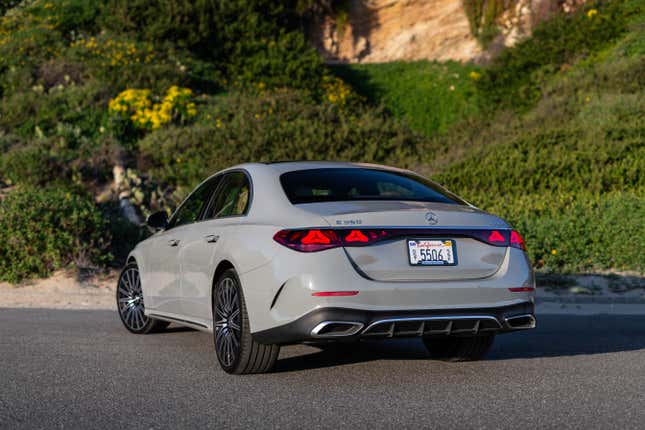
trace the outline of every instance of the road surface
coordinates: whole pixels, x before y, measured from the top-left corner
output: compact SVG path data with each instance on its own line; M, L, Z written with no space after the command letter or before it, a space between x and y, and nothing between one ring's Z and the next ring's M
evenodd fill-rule
M165 333L137 337L126 332L113 311L25 309L0 309L0 429L28 428L270 428L513 428L643 428L645 424L645 316L597 315L543 315L537 330L499 336L487 360L473 363L446 363L428 360L420 341L412 340L368 343L351 356L339 357L310 346L283 347L276 373L266 375L228 376L216 366L210 335L173 326Z

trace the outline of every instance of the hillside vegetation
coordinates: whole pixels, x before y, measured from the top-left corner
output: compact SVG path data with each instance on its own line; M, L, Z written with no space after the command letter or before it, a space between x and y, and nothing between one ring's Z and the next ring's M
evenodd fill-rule
M209 174L237 162L294 159L336 159L391 164L423 171L480 207L506 217L525 235L533 263L543 271L580 272L611 269L642 271L645 252L645 144L645 21L643 0L594 2L570 16L558 16L536 29L533 37L506 51L488 66L420 62L327 67L301 34L315 1L274 2L259 0L197 1L175 0L156 5L143 1L25 1L7 10L0 24L0 280L16 281L69 265L115 265L147 231L120 218L120 198L127 196L142 216L160 208L170 211L195 184ZM115 165L124 172L115 184Z

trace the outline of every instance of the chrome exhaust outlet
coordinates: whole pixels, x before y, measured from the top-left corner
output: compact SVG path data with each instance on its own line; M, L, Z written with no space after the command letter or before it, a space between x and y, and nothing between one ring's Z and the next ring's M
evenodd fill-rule
M531 314L525 314L519 315L504 318L507 327L515 330L524 329L532 329L536 327L536 321L535 317Z
M327 338L351 336L359 332L363 328L364 324L359 322L339 321L323 321L317 325L311 332L312 337L321 338Z

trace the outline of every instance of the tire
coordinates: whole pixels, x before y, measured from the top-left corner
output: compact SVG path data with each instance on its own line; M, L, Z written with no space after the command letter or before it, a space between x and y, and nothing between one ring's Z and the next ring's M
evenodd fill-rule
M132 333L137 334L145 334L162 331L171 323L151 318L145 315L145 308L138 267L134 261L126 265L120 274L116 290L116 299L117 309L121 320L126 329Z
M239 279L234 269L228 269L218 279L214 288L212 298L214 347L220 365L225 372L232 374L242 374L265 373L272 371L275 366L280 349L278 345L261 344L253 340L250 330L248 315Z
M490 349L494 340L495 334L470 337L427 338L422 339L432 359L435 359L452 362L475 361L483 358Z

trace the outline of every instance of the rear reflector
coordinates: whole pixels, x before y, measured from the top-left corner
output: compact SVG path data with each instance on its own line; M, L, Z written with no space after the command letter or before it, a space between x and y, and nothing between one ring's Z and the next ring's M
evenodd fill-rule
M509 291L514 292L529 292L534 291L534 288L532 287L518 287L514 288L509 288Z
M356 291L332 291L330 292L318 292L312 293L312 296L321 297L327 297L346 296L354 296L358 294L360 292Z

